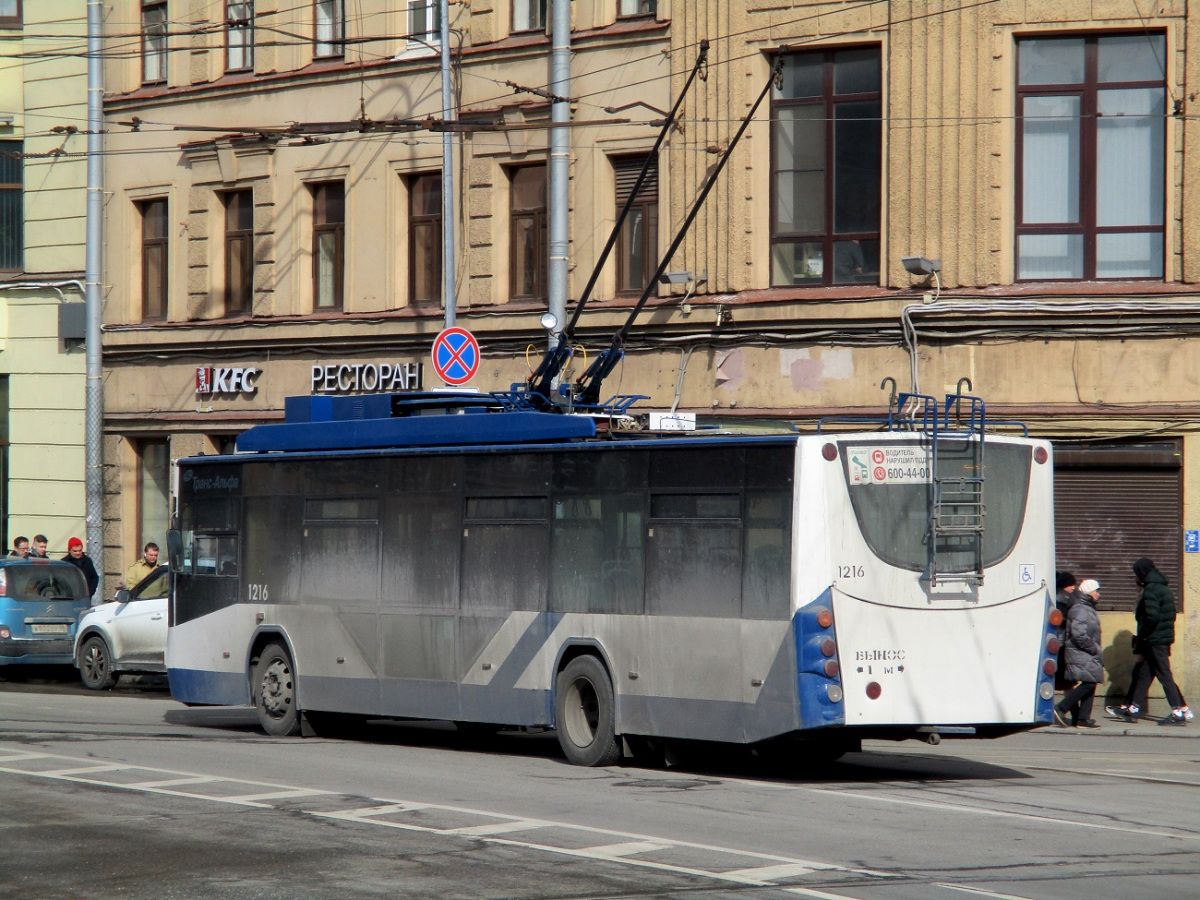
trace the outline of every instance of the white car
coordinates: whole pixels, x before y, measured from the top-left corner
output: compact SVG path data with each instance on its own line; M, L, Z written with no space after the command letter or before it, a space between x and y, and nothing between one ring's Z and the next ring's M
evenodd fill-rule
M169 579L168 566L158 567L133 588L119 590L114 600L93 607L82 615L79 621L74 646L74 660L85 686L94 690L104 690L112 687L122 672L165 673L165 652L167 640Z

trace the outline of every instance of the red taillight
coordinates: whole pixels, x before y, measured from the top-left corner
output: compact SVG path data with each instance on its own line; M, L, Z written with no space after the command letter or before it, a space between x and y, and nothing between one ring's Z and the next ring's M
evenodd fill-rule
M836 645L833 639L827 637L820 642L820 651L824 657L833 657L836 652Z
M821 628L829 628L833 623L833 616L831 611L826 608L821 608L817 613L816 619L818 624Z
M1043 664L1043 671L1048 676L1054 675L1057 669L1057 664L1055 659L1047 659Z
M1062 612L1057 608L1055 608L1050 611L1048 618L1049 624L1055 627L1060 627L1064 619Z
M1061 647L1061 645L1057 637L1052 635L1047 638L1046 647L1047 652L1053 655L1057 655Z
M835 461L838 457L838 450L836 445L832 443L826 443L822 449L822 455L825 460L830 462Z
M881 685L876 682L871 682L866 687L866 694L868 698L874 700L880 697L882 690Z
M826 676L832 678L837 677L840 673L840 667L838 662L833 659L829 659L824 664L824 672Z
M1036 463L1040 464L1044 464L1048 461L1049 455L1047 451L1044 447L1039 446L1035 448L1033 456Z

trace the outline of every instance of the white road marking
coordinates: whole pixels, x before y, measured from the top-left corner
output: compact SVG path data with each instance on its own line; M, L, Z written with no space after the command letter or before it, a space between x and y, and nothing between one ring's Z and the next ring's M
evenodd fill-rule
M995 900L1031 900L1027 897L989 891L984 889L967 886L948 883L935 883L935 886L952 890L959 891L985 897L992 898Z
M830 789L812 789L818 793L827 793L842 798L855 798L873 802L912 806L977 815L1017 819L1055 825L1175 838L1192 841L1200 840L1200 833L1183 833L1136 826L1120 826L1088 822L1048 816L964 806L943 802L884 796Z
M99 764L74 768L48 771L39 773L44 776L56 776L85 775L108 771L115 771L136 768L128 765L112 763L113 764Z
M855 898L840 894L833 894L813 889L803 888L784 888L785 892L813 898L817 898L817 900L855 900Z
M838 872L879 879L902 877L891 873L825 863L552 821L507 816L476 809L372 797L373 805L341 810L296 810L311 817L445 836L648 869L679 876L690 876L743 885L784 887L777 882L817 872ZM0 772L25 776L255 808L271 808L271 801L307 796L342 796L332 791L206 775L33 752L0 746ZM736 870L709 869L660 861L674 851L694 855L698 853L745 860L748 865ZM545 828L598 839L595 844L574 848L547 842L517 840L503 835ZM485 820L477 825L441 827L420 821L404 821L405 814L428 810L461 820L465 816ZM147 779L125 783L108 781L88 775L117 769L147 773ZM218 786L245 786L248 790L238 794L201 793L176 789L207 784ZM44 759L63 760L64 766L46 771L22 768L20 763ZM807 896L849 900L854 898L816 893ZM652 851L661 854L658 860L637 858Z

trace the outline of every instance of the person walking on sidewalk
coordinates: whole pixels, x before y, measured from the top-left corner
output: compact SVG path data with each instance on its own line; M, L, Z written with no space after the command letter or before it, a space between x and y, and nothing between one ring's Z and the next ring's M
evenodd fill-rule
M1173 712L1159 721L1160 725L1187 725L1188 708L1171 672L1170 661L1171 646L1174 642L1176 610L1174 597L1168 586L1168 581L1149 558L1141 557L1132 564L1132 569L1139 585L1142 589L1135 612L1137 630L1135 638L1135 651L1141 654L1143 663L1129 708L1116 714L1119 720L1131 723L1137 722L1147 701L1149 688L1154 678L1159 679Z
M1075 589L1067 618L1065 648L1066 680L1079 683L1065 693L1062 699L1053 709L1056 724L1065 727L1099 728L1098 724L1091 717L1094 699L1098 684L1104 680L1102 660L1101 627L1095 606L1100 587L1097 581L1087 578Z

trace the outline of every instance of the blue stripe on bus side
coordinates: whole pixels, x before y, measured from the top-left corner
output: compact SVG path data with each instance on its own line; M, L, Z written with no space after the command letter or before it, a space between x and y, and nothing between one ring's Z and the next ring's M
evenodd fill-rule
M820 609L832 610L831 589L826 589L821 595L797 611L793 617L793 627L796 645L797 679L801 728L806 729L845 725L845 708L842 699L835 702L829 698L829 688L834 685L840 686L840 678L830 678L824 674L824 665L827 658L819 651L822 638L833 637L836 645L836 620L828 630L817 623L817 615Z
M1045 724L1053 724L1053 707L1056 701L1054 691L1055 675L1045 675L1044 666L1046 660L1057 660L1057 655L1050 655L1045 647L1051 635L1057 635L1057 628L1049 623L1050 612L1055 608L1055 598L1047 591L1045 597L1045 604L1043 617L1045 622L1043 637L1043 648L1039 657L1040 661L1037 680L1035 686L1036 721ZM1050 697L1045 699L1041 698L1041 688L1044 683L1048 683L1050 688Z
M250 704L249 683L244 674L191 669L169 668L167 673L171 696L180 702L204 705L243 706Z

